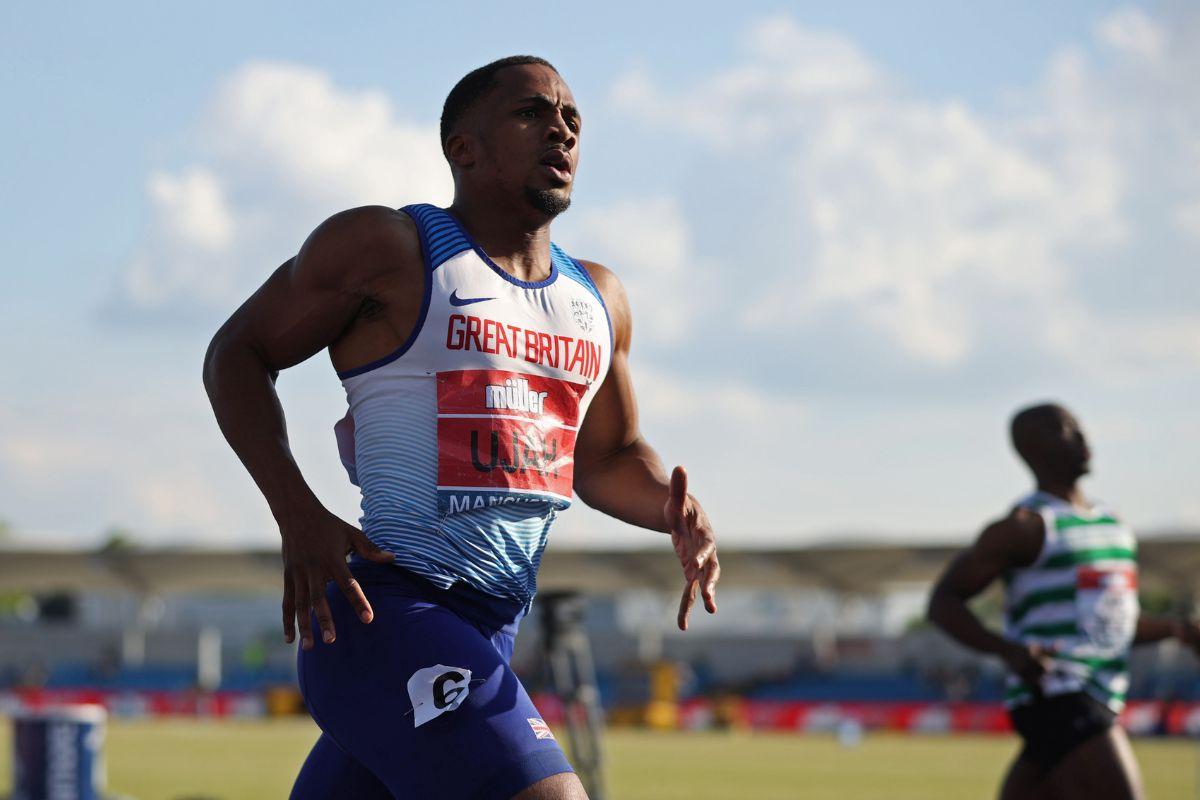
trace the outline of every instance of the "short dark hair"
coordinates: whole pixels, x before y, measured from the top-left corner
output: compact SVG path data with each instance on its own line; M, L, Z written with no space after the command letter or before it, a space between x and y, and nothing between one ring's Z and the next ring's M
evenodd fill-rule
M545 59L530 55L514 55L497 60L471 71L457 82L448 95L445 101L440 122L440 135L443 149L455 126L472 105L482 98L495 86L497 72L508 67L526 65L539 65L547 67L557 73L557 69Z
M1012 418L1010 424L1010 436L1014 448L1027 464L1034 455L1035 439L1037 432L1056 422L1062 414L1069 413L1062 405L1052 402L1043 402L1020 409Z

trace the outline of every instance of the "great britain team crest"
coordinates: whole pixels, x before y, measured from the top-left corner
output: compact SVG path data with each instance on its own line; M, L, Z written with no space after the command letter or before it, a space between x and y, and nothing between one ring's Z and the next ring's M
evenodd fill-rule
M592 305L590 302L580 299L573 299L570 301L573 319L579 328L585 333L589 333L593 330L594 324L594 319Z

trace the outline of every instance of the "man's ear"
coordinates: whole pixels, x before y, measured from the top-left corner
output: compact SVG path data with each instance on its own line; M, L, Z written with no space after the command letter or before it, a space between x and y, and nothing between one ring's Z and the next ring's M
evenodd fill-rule
M461 132L457 132L448 137L445 147L446 156L452 165L460 169L469 169L476 163L476 155L477 143L471 135Z

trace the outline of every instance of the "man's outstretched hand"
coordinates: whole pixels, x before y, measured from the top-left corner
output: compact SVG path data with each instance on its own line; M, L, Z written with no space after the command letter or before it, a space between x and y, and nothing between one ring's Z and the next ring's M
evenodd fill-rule
M346 561L346 555L353 551L375 563L390 563L395 557L373 544L362 531L321 508L317 513L303 516L300 520L281 525L282 551L284 566L283 624L286 642L293 643L298 625L303 650L311 649L314 643L311 620L312 612L316 613L323 640L327 645L335 640L336 633L325 592L327 581L335 581L361 621L368 624L373 618L373 611L358 582L353 578Z
M677 621L680 630L687 630L688 618L695 601L698 586L703 597L705 609L711 614L716 613L715 590L720 574L715 538L707 516L699 504L687 491L687 473L681 465L673 470L670 483L670 496L664 507L664 517L676 553L684 570L685 586L680 603Z

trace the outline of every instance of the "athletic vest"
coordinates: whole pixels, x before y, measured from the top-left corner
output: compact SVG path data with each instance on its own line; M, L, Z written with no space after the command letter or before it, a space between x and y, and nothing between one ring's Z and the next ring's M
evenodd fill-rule
M1139 613L1136 540L1132 530L1109 510L1098 506L1087 514L1051 494L1037 492L1021 500L1017 506L1038 513L1045 522L1045 539L1041 552L1031 566L1006 573L1006 638L1024 643L1039 643L1057 648L1053 669L1042 678L1041 689L1046 697L1084 690L1119 713L1124 704L1129 684L1128 653L1133 640ZM1011 707L1033 700L1032 692L1014 675L1008 676L1006 700Z
M603 299L584 267L551 243L551 273L542 282L519 281L496 265L447 211L425 204L403 207L418 228L426 275L426 295L415 331L397 351L375 362L339 374L350 406L346 417L335 426L341 457L352 482L361 489L361 528L376 545L395 554L395 563L445 589L459 580L492 595L529 603L536 589L536 572L555 515L571 503L574 447L578 429L609 368L613 339Z

